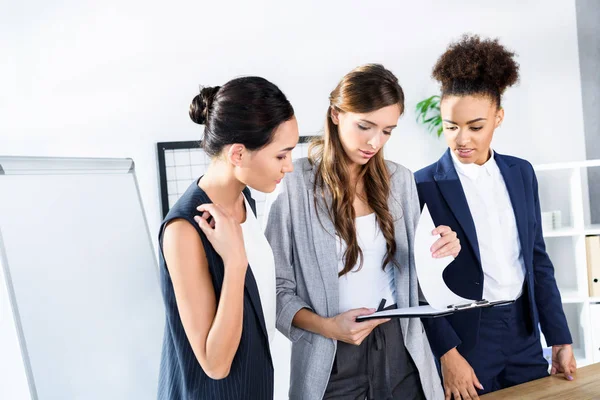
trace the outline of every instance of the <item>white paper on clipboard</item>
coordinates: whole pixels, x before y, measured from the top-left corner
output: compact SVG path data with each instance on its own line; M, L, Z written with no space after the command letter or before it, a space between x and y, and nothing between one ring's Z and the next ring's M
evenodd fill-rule
M446 309L451 305L457 305L474 302L475 300L464 298L453 292L446 284L443 278L443 271L454 259L451 255L443 258L433 258L430 249L433 244L441 235L432 235L432 232L435 228L433 221L426 205L425 205L422 211L415 235L414 249L415 253L415 261L417 274L421 290L428 304L435 309L442 310Z

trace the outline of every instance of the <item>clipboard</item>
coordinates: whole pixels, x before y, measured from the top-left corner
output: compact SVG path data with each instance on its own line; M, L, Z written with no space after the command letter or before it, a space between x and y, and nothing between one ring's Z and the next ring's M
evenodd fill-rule
M426 205L422 209L419 222L415 233L414 246L416 270L421 291L428 304L419 306L396 309L390 308L384 311L385 300L383 300L376 312L370 315L360 316L355 319L359 322L373 319L392 318L437 318L451 315L455 313L473 309L492 307L511 304L516 300L504 300L494 301L469 299L460 296L451 290L444 281L443 273L447 266L455 259L451 256L440 258L431 258L430 247L440 237L431 234L435 227L433 220Z
M451 315L457 312L461 312L467 310L492 307L511 304L515 302L515 300L505 300L493 301L481 300L473 302L455 305L450 305L445 309L437 309L429 305L424 305L420 306L396 309L391 309L379 311L369 315L361 316L356 317L356 321L359 322L375 319L390 318L436 318Z

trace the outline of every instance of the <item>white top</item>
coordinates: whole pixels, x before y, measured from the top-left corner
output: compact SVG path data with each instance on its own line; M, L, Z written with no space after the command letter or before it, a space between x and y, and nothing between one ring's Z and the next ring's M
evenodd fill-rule
M264 234L262 229L244 195L246 210L246 218L245 222L241 224L243 234L246 253L248 261L258 287L267 331L270 343L275 335L276 301L276 291L275 268L274 258L272 250Z
M358 263L351 271L339 278L339 312L342 313L349 310L364 307L377 309L382 299L386 299L385 307L396 304L393 264L388 264L384 272L382 265L386 252L386 244L385 237L381 232L374 213L365 216L356 218L355 222L358 242L363 254L363 264L361 269L357 271ZM340 239L337 243L338 265L338 272L343 270L344 266L343 255L347 245Z
M464 191L476 230L484 276L483 299L490 301L516 299L521 295L525 274L525 269L514 212L504 179L494 158L493 150L491 150L491 157L486 163L480 166L474 163L470 164L464 164L459 161L453 152L451 152L456 169Z

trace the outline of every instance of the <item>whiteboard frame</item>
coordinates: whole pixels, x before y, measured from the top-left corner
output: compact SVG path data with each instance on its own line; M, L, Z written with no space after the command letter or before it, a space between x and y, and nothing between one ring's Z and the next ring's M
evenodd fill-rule
M88 158L66 157L37 157L15 156L0 156L0 180L3 175L44 175L77 174L84 172L92 174L97 173L131 174L134 182L138 200L141 209L148 240L153 243L135 170L135 164L132 158ZM1 270L6 284L8 297L15 327L30 394L31 400L38 400L37 392L29 355L21 321L20 313L18 307L2 233L2 228L0 224L0 258ZM157 255L152 251L156 277L159 280Z

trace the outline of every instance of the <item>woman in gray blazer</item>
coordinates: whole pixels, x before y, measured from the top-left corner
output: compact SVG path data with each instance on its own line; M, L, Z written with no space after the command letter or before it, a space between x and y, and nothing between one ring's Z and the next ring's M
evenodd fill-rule
M429 344L420 319L355 321L357 316L371 314L378 308L419 306L419 291L413 253L414 232L420 215L420 207L413 174L403 166L384 160L382 150L404 109L404 94L395 76L380 65L371 64L357 68L346 75L331 94L324 135L312 145L309 159L296 160L294 172L287 175L267 201L266 235L272 247L275 259L277 283L277 328L293 342L292 349L290 399L310 400L326 398L345 399L443 399L444 395ZM460 246L456 234L447 227L439 226L433 233L442 235L432 248L433 257L459 254Z

